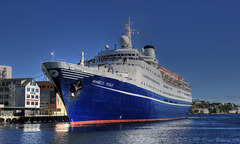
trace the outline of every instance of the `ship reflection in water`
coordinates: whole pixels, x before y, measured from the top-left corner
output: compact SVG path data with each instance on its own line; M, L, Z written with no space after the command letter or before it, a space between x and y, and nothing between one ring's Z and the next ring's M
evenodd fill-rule
M105 144L112 143L160 143L226 143L240 143L240 129L239 125L240 121L240 115L195 115L186 119L167 121L156 122L136 123L109 124L103 125L97 125L78 127L70 127L70 124L66 123L52 123L30 124L20 124L4 125L0 125L0 139L1 143L57 143L59 144L64 143L64 144L68 143L72 144L77 143L101 143Z

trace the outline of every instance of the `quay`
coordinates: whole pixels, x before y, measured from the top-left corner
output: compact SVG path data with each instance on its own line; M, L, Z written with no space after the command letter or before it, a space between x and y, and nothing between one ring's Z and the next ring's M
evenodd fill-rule
M40 108L35 108L11 107L4 107L0 108L0 124L4 124L21 123L40 123L59 122L68 122L69 120L68 116L64 114L60 113L61 114L57 113L54 115L39 114Z
M43 115L39 115L37 116L23 116L25 117L21 116L0 116L0 124L4 124L21 123L41 123L58 122L67 122L69 121L68 116L59 116Z

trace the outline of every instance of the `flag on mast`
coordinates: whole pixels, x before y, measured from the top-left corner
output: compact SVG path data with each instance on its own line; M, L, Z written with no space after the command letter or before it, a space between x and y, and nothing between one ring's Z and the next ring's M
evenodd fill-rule
M54 52L55 51L51 52L51 54L53 57L52 56L52 61L54 61Z

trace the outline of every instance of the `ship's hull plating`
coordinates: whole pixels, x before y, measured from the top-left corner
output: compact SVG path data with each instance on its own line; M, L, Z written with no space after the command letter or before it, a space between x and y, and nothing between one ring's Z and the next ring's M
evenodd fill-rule
M112 123L123 122L131 122L150 121L165 120L178 119L187 117L191 106L191 102L187 102L168 98L131 84L114 79L96 75L85 73L78 72L68 69L64 69L57 68L53 69L48 69L45 73L55 85L61 96L65 104L71 125L72 126L77 126L87 124ZM57 76L52 76L51 72L57 72ZM169 102L164 101L166 98Z

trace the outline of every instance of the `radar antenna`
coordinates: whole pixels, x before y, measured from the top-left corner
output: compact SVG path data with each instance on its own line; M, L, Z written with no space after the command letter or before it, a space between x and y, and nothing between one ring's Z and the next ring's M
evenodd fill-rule
M128 48L132 48L132 44L131 39L132 35L131 37L132 32L137 31L132 29L131 30L131 25L134 23L130 21L130 16L128 19L128 23L122 24L125 25L125 29L124 30L126 31L126 35L129 39L129 41Z

